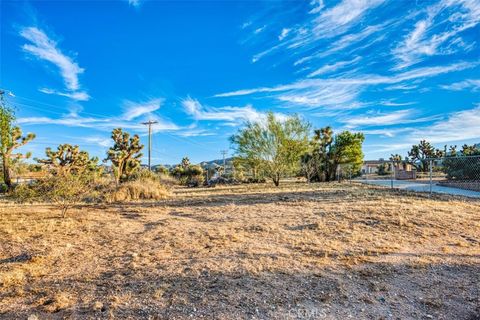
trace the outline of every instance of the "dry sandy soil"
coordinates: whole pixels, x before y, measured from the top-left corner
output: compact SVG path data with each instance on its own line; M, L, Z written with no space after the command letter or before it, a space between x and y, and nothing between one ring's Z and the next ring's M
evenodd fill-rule
M79 207L71 210L67 218L61 218L58 209L44 205L18 206L3 201L0 206L0 318L46 319L73 318L108 318L179 319L190 318L243 319L343 319L351 317L366 319L480 319L480 200L439 196L433 197L354 184L311 184L289 183L277 188L266 185L250 185L205 189L174 189L174 199L152 203Z

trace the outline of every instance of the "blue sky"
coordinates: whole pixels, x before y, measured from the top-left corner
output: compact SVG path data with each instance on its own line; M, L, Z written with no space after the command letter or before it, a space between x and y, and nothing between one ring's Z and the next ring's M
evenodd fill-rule
M364 150L367 159L387 157L392 153L405 154L411 144L425 138L437 145L480 142L480 2L476 0L402 1L398 0L288 1L242 1L183 2L118 0L114 1L1 1L1 26L0 87L14 93L7 100L17 108L18 122L26 132L36 132L37 139L24 148L38 157L43 157L45 147L68 142L79 146L104 159L111 130L117 126L139 135L146 144L146 128L139 123L151 119L160 122L154 127L152 163L176 163L187 154L193 162L220 158L220 150L230 148L228 139L246 120L257 121L263 119L265 111L272 110L280 117L297 113L317 127L330 125L336 130L363 131L366 135Z

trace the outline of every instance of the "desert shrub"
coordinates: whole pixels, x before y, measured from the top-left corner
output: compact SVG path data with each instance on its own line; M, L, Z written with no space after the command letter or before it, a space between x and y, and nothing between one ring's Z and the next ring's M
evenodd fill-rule
M160 200L168 198L170 196L170 192L166 186L161 183L159 179L143 178L139 178L136 180L130 180L118 185L112 184L103 190L102 200L110 203L113 202L121 202L141 200Z
M480 157L446 157L443 162L444 170L447 175L447 179L452 180L473 180L471 181L479 180L480 168Z
M15 201L23 203L40 202L52 203L59 207L63 217L65 217L68 209L88 198L89 194L94 190L95 182L93 176L89 175L51 175L43 179L39 180L29 184L21 184L16 186L11 195Z
M249 183L266 183L266 179L262 177L263 178L256 178L250 177L244 182Z
M156 181L165 186L170 187L174 185L178 185L178 180L168 174L160 173L151 171L147 169L143 169L139 170L131 176L130 176L128 180L130 181L143 180L151 180Z
M168 175L169 173L169 169L164 166L160 165L160 166L155 167L154 172L155 170L155 173L164 175Z
M145 180L159 180L159 175L147 169L140 169L138 170L130 176L128 177L128 181Z
M168 187L171 187L179 184L179 181L170 175L168 174L158 174L158 178L160 183Z
M196 187L202 185L205 178L202 167L198 165L192 165L186 162L184 157L181 165L177 165L172 171L172 175L177 178L180 184L185 185L191 187Z
M196 187L202 185L204 180L203 171L203 169L198 165L190 165L185 171L187 178L186 185L192 187Z
M382 163L377 166L377 174L380 175L386 175L390 174L390 170L389 172L387 163Z

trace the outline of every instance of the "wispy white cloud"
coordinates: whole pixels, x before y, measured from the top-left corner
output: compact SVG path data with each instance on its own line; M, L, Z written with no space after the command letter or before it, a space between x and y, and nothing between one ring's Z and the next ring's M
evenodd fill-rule
M127 0L129 5L134 7L136 8L140 7L140 6L142 2L141 0Z
M413 90L418 88L418 85L410 84L398 84L400 85L395 85L389 86L384 89L388 90Z
M105 131L109 131L115 128L120 127L126 129L130 129L139 132L146 132L146 127L140 123L127 121L117 118L106 118L84 117L79 116L75 117L67 116L58 118L44 117L22 117L17 119L17 124L28 125L55 125L71 127L78 127L95 129ZM151 118L160 122L151 128L154 132L165 131L172 131L179 130L180 127L168 121L163 120L157 116Z
M442 0L444 1L435 2L425 10L425 18L416 22L413 29L398 45L392 52L398 61L398 63L395 68L400 69L407 67L422 61L424 57L438 55L455 53L459 50L465 50L469 45L464 42L459 35L462 32L475 26L480 23L480 2L473 0ZM445 19L442 14L445 10L455 7L455 13L450 15Z
M145 115L150 115L154 112L160 109L162 102L163 104L163 99L158 98L143 102L124 101L124 112L122 116L122 119L129 121Z
M447 90L460 91L469 89L473 91L477 91L480 90L480 79L469 79L465 80L447 85L441 85L440 87Z
M405 72L395 74L390 76L372 75L367 74L356 77L348 78L344 77L325 79L315 79L301 80L290 84L271 87L263 87L252 89L245 89L214 95L217 97L221 97L238 96L264 92L276 92L297 89L303 89L314 86L318 86L324 83L351 85L359 85L394 84L408 80L426 78L432 77L451 72L463 70L468 68L472 68L478 65L477 63L460 62L448 65L431 67L419 68Z
M347 127L352 128L366 126L387 126L400 124L415 123L426 122L434 120L439 118L437 116L431 117L420 118L416 117L416 111L412 109L406 109L404 110L400 110L387 113L376 113L357 116L341 119L340 121L346 124Z
M244 29L250 26L251 24L252 26L252 21L247 21L243 23L241 27L243 29Z
M254 121L259 119L262 115L262 114L256 110L250 105L243 107L226 106L217 108L210 107L202 105L198 100L188 97L182 101L182 105L186 113L190 115L196 120L204 120L227 121L231 122L246 121Z
M359 21L363 17L365 13L383 3L383 0L357 0L353 1L349 0L344 0L335 6L327 10L321 11L319 15L314 20L314 26L313 31L317 38L324 37L332 37L346 31L354 23Z
M348 108L352 109L361 107L362 103L358 102L359 94L367 87L373 85L379 85L394 84L416 79L418 81L443 74L462 70L476 66L476 64L468 63L456 63L450 65L420 68L388 76L363 74L356 77L344 77L321 79L317 78L313 79L304 79L288 84L269 87L262 87L250 89L245 89L229 92L217 94L216 97L227 97L248 95L266 93L278 93L273 96L281 101L293 103L297 105L303 105L311 108L324 107L328 107L344 109Z
M345 67L353 64L361 60L361 57L357 57L353 59L348 61L339 61L332 64L328 64L323 66L312 72L307 76L309 77L314 77L318 75L319 75L336 71Z
M83 141L90 144L94 144L106 148L104 147L108 147L112 145L112 140L104 137L94 136L89 136L91 137L86 137L82 138Z
M263 25L263 26L258 28L254 30L254 34L258 34L265 30L266 26L267 25Z
M419 126L404 128L386 129L384 128L372 130L361 130L367 134L384 134L388 136L389 129L393 131L389 132L394 136L400 133L402 138L388 144L370 145L370 147L374 147L376 152L387 152L407 150L413 145L424 139L435 144L454 143L458 141L465 141L478 139L480 142L480 126L477 125L480 123L480 105L474 108L451 113L444 116L438 116L438 119L429 125Z
M40 88L39 91L46 94L53 94L70 98L77 101L87 101L91 98L90 97L87 92L83 91L66 92L62 92L57 90L46 88Z
M310 3L310 4L313 8L308 12L311 14L316 14L318 13L325 7L324 2L323 0L312 0Z
M315 109L320 107L327 108L332 108L337 110L344 109L356 109L364 106L365 105L357 100L360 92L360 86L355 84L345 85L338 84L327 82L322 83L318 83L312 86L305 86L305 88L301 88L288 90L275 96L280 101L295 105L300 105Z
M88 100L89 96L84 92L76 93L80 89L79 78L78 80L79 74L83 73L84 69L79 66L75 60L62 52L58 47L57 42L53 40L42 30L36 27L27 27L20 30L20 35L31 43L22 45L24 51L42 60L48 61L58 67L65 83L66 88L71 92L69 93L60 95L67 96L73 99L81 98L77 100ZM57 91L51 90L48 94L57 93Z
M279 41L281 41L286 38L291 30L292 29L287 28L283 28L279 36L278 37Z
M339 51L355 42L360 41L375 32L380 30L380 26L367 26L364 31L357 33L353 33L345 36L333 44L331 48L327 50L322 45L322 50L318 50L317 46L320 41L332 39L343 34L362 21L368 12L382 4L385 0L344 0L332 7L326 9L323 1L311 1L312 8L310 11L309 19L293 28L283 29L279 37L280 44L276 44L266 49L255 55L251 60L255 62L277 51L282 50L282 56L288 50L295 56L302 52L317 48L317 53L298 58L295 65ZM285 38L288 33L288 40Z
M383 100L379 102L381 103L380 104L384 106L394 106L392 107L401 106L405 106L410 105L417 104L417 102L396 102L389 100Z
M163 99L158 98L145 102L138 102L126 101L123 106L124 112L118 116L103 116L97 115L89 117L84 117L79 115L80 111L75 111L57 118L45 117L22 117L17 119L17 123L24 125L55 125L71 127L78 127L95 129L105 131L109 131L115 128L119 127L139 132L144 132L148 129L142 124L140 119L149 119L159 122L152 127L152 132L171 131L177 131L183 129L177 125L153 113L160 108Z
M441 143L459 141L463 141L471 139L480 139L480 105L474 108L451 113L447 118L436 122L429 126L414 130L410 136L410 141L417 141L421 139L426 139L434 143Z
M402 133L411 131L413 129L409 128L383 128L379 129L362 129L357 131L360 132L366 135L376 135L391 138L397 136ZM355 132L356 130L349 129Z
M200 129L184 129L186 130L181 130L176 133L178 135L182 137L194 137L211 136L216 134L217 133L210 131L212 130Z

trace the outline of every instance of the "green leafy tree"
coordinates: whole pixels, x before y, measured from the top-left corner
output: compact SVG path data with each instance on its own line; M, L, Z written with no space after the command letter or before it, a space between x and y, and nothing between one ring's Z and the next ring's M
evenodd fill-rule
M249 181L256 182L262 180L263 177L261 167L261 161L259 158L249 157L251 158L234 157L233 161L233 165L235 170L235 175L237 180L245 180L248 172Z
M62 144L57 147L57 151L50 148L46 148L46 159L36 159L39 163L47 165L55 174L59 175L80 174L86 171L94 172L99 170L97 157L90 158L88 152L84 151L81 151L77 145L73 146L69 144Z
M307 177L310 181L333 181L339 168L348 168L349 175L359 171L363 162L363 157L362 146L365 136L361 133L352 133L348 131L341 132L340 134L334 135L331 127L326 127L314 131L314 136L310 142L308 152L302 156L302 166L309 169L309 173Z
M29 133L25 136L22 135L22 130L17 126L13 126L13 124L15 117L13 110L6 105L3 96L3 92L0 92L0 155L2 159L3 180L9 190L12 186L11 169L12 160L30 157L30 153L23 154L19 153L13 153L16 149L26 144L35 138L34 133Z
M350 165L350 169L354 172L360 171L363 161L363 156L362 145L364 141L364 135L361 133L352 133L348 131L344 131L339 134L335 136L334 142L331 148L331 154L332 152L331 161L332 165L330 168L330 180L334 179L336 171L338 166L348 164Z
M108 151L106 161L111 161L115 177L116 183L127 181L130 176L141 167L140 160L143 155L141 152L144 146L140 143L140 139L138 135L133 135L131 138L129 133L123 132L121 128L113 129L111 136L115 144Z
M429 142L425 140L421 140L418 145L413 145L411 149L408 153L408 157L410 162L414 166L415 166L418 171L423 172L429 172L429 159L442 157L444 154L444 152L432 146Z
M239 132L231 137L231 141L236 147L236 152L239 157L246 159L251 162L258 162L260 167L277 187L280 182L280 178L286 174L298 171L300 157L306 150L308 146L308 134L310 129L310 125L300 119L297 115L289 117L283 121L277 119L273 113L269 112L265 120L260 122L248 122L244 129L239 130Z

